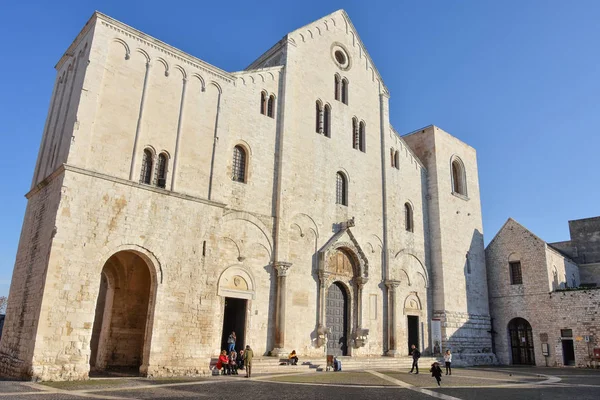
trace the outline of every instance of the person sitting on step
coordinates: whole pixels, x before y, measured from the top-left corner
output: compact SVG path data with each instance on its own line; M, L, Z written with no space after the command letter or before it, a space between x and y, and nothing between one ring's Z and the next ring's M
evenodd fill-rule
M295 350L293 350L289 355L289 363L292 365L297 365L298 359L297 355Z
M221 374L224 375L230 375L229 359L227 355L227 351L223 350L220 355L216 366L218 370L221 370Z

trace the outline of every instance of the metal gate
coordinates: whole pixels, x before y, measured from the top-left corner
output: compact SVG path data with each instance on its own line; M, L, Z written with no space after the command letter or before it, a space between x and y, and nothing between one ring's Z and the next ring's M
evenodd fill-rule
M347 349L348 305L347 296L340 284L336 282L330 286L327 292L326 315L326 325L329 329L327 347L327 354L336 356L347 355Z
M510 341L512 354L512 364L531 365L535 365L535 361L534 352L532 330L531 325L524 318L514 318L509 324Z

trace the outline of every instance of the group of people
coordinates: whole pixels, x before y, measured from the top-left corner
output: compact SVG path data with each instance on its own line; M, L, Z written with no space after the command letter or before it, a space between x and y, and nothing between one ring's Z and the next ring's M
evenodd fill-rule
M412 369L408 372L412 374L416 368L416 374L419 374L418 361L421 355L420 351L416 347L415 345L411 345L411 354L413 358ZM434 362L431 366L430 371L437 382L438 386L441 386L441 382L442 370L438 362ZM446 375L451 375L452 373L451 369L452 357L451 351L448 349L444 355L444 359L446 371Z
M253 352L250 346L248 345L238 353L235 350L235 346L237 338L235 332L232 332L229 336L227 342L227 350L222 350L217 362L216 367L223 375L239 375L238 370L246 370L246 378L251 378L251 372L252 362L253 356Z

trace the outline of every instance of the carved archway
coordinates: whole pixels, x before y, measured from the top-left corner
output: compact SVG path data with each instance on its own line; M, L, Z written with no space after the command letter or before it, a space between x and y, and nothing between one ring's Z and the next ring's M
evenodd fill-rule
M253 277L249 271L242 267L235 265L236 266L231 266L224 270L218 281L217 293L219 296L237 298L250 300L255 299L255 282Z

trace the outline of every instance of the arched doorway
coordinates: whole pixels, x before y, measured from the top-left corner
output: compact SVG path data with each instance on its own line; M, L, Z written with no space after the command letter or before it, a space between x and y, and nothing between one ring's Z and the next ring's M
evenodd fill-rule
M327 291L326 310L326 325L329 330L327 337L327 354L337 356L345 356L348 352L347 340L348 334L348 297L345 288L338 282L334 282Z
M532 330L531 326L528 321L522 318L515 318L510 321L508 326L512 357L512 364L517 365L535 365L534 348Z
M133 251L121 251L110 257L105 264L101 273L100 288L96 308L91 343L90 369L91 373L112 370L136 375L140 373L140 368L143 364L145 351L149 344L149 336L147 332L149 311L149 307L152 303L151 299L153 279L148 265L142 257Z

